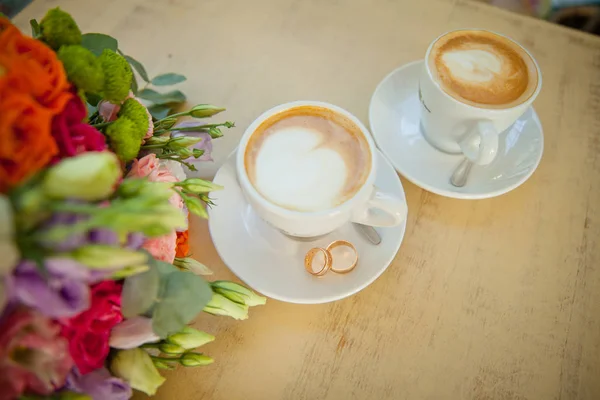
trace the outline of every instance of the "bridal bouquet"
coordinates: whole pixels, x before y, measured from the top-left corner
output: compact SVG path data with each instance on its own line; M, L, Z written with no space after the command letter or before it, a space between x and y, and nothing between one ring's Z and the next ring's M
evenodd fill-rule
M97 33L82 34L70 14L54 8L39 22L31 20L33 37L24 36L7 18L0 18L0 399L128 399L134 388L152 395L165 380L157 370L211 364L213 359L196 350L215 337L187 325L201 312L243 319L248 317L248 307L265 303L265 299L240 285L225 281L207 282L202 276L211 272L189 255L187 232L187 212L206 218L210 192L221 188L200 178L187 178L182 166L194 170L197 164L211 159L212 140L222 136L221 129L234 124L198 123L195 119L211 117L224 109L202 103L185 112L172 113L186 98L180 91L159 92L156 87L179 83L186 78L170 72L150 79L141 63L122 53L115 38ZM146 83L140 91L136 75ZM181 116L190 121L176 124Z

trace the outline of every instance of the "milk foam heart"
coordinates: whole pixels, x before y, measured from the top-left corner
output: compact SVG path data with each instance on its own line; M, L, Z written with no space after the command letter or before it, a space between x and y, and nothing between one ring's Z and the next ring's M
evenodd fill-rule
M257 129L251 137L245 153L245 167L251 183L264 198L278 206L297 211L317 211L330 209L344 202L358 191L366 179L370 170L370 153L367 143L357 127L353 127L329 111L312 108L302 108L298 110L290 110L284 115L277 115Z
M334 150L319 147L323 140L322 136L319 132L299 127L290 127L277 132L266 138L256 158L256 188L271 201L285 207L306 210L314 210L330 208L336 206L347 179L348 173L343 157Z
M435 79L446 93L462 102L479 107L488 108L508 108L516 106L524 102L532 96L536 89L538 83L537 70L533 60L524 49L514 42L497 34L485 31L468 30L451 32L439 38L433 46L429 54L428 62Z
M442 54L441 59L455 77L465 81L476 82L484 82L492 80L502 71L502 61L496 54L484 50L472 49L462 50L452 51Z

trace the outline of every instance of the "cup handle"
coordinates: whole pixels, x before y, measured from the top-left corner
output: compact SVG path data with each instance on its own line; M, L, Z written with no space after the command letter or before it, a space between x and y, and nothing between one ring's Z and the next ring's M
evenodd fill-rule
M352 216L352 222L377 227L390 227L400 225L406 219L407 213L407 206L405 202L393 196L375 189L372 194L370 199L364 207L356 210Z
M463 138L459 141L459 145L464 155L472 162L479 165L486 165L491 163L494 159L498 151L498 133L491 121L485 120L481 120L476 122Z

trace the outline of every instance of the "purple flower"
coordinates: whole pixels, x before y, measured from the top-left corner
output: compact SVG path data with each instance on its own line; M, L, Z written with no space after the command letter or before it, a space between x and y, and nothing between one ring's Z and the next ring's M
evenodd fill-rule
M184 136L199 137L203 139L196 144L190 147L201 150L204 150L204 154L196 159L190 157L189 161L214 161L211 155L212 151L212 139L208 132L201 131L193 132L188 131L184 132L173 130L171 134L172 137ZM174 128L180 127L182 128L187 127L191 127L201 125L201 123L193 121L186 121L177 124Z
M53 242L47 241L43 243L44 246L60 252L64 252L73 250L87 243L87 233L78 233L70 236L66 239L60 242ZM53 214L51 218L44 225L43 229L50 229L62 225L72 225L78 222L85 220L86 216L63 212Z
M90 270L74 261L69 259L55 258L45 259L46 276L43 275L33 261L27 260L21 262L14 271L11 293L11 300L16 301L37 309L45 315L55 318L71 317L89 308L90 302L89 284L92 279Z
M111 230L104 228L97 228L99 229L94 229L89 232L89 242L94 244L113 245L119 245L119 239L117 233Z
M107 369L103 367L83 375L75 367L67 377L66 387L70 390L90 396L94 400L128 400L132 395L132 391L129 385L124 381L111 375Z
M133 232L128 234L127 239L126 247L129 249L134 250L138 250L142 246L145 241L145 236L141 233Z

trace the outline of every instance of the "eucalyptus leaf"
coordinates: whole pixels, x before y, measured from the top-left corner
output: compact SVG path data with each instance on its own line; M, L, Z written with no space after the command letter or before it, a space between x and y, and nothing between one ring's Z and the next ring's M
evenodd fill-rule
M149 310L156 300L158 296L160 281L160 272L155 268L152 267L145 272L126 278L123 285L122 296L122 313L125 318L131 318L138 315L142 315Z
M174 73L165 73L154 77L151 81L152 84L158 86L163 86L176 84L184 81L188 78L180 74Z
M180 91L176 90L165 93L160 93L152 89L144 89L138 92L138 97L152 102L156 105L164 105L174 103L181 103L185 102L186 98L184 94Z
M41 29L36 19L32 19L30 20L30 24L32 31L32 37L34 38L39 38L37 37L41 36Z
M169 92L163 93L158 92L152 89L143 89L138 93L138 97L142 98L146 100L150 101L156 105L176 104L185 102L186 96L182 92L178 90L174 90Z
M163 279L168 275L175 272L179 271L176 267L169 263L164 262L153 259L153 265L157 270L161 277L161 281Z
M197 316L211 299L213 294L210 285L201 277L188 272L179 271L175 271L165 276L165 281L161 282L161 288L159 296L160 300L155 305L152 316L153 326L153 331L162 338L179 331Z
M159 120L161 120L168 116L168 115L171 110L171 108L167 106L163 105L153 105L149 107L148 108L148 109L154 119Z
M133 68L137 71L140 76L144 81L149 83L150 81L148 77L148 75L143 65L138 61L132 57L127 55L123 55L124 57Z
M99 95L90 93L87 93L85 94L87 102L91 105L95 107L97 107L98 104L102 99Z
M97 107L94 106L86 102L87 111L88 113L88 117L95 113L97 111Z
M130 88L134 95L137 95L138 91L138 84L136 76L132 72L132 79L131 86Z
M117 39L105 34L97 33L88 33L83 35L82 36L82 46L89 50L97 56L98 56L102 53L104 49L109 49L116 52L118 47L118 43Z

